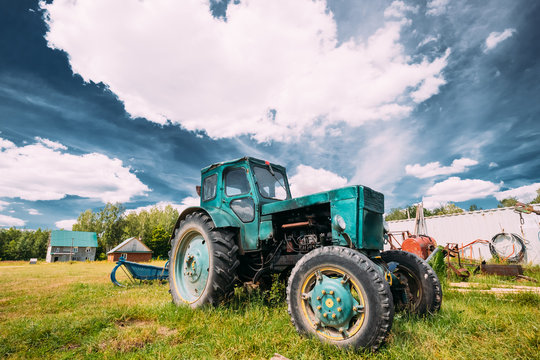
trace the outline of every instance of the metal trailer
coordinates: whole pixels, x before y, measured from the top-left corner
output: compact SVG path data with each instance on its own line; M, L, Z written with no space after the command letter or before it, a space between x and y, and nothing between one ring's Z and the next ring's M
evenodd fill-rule
M164 267L160 267L151 265L141 264L134 262L126 261L124 257L120 257L120 259L110 274L110 278L113 283L118 286L126 286L116 278L116 272L121 267L130 282L135 284L138 279L140 283L144 280L159 280L163 281L168 280L169 273L168 270L168 260Z

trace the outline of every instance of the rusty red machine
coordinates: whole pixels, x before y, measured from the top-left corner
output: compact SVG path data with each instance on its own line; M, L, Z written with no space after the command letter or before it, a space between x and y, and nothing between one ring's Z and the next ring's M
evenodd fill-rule
M415 227L414 234L412 234L408 231L388 232L388 242L392 250L393 249L400 249L416 255L425 260L437 248L437 244L434 238L427 235L427 227L423 212L423 206L421 202L417 207L415 219ZM401 236L401 242L397 240L397 236Z

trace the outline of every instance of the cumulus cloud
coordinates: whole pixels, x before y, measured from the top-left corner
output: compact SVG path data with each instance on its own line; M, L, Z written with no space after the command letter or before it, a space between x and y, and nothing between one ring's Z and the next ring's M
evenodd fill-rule
M347 179L325 169L318 169L305 165L299 165L296 169L295 175L289 178L289 180L292 196L297 197L311 194L343 187L347 185Z
M489 168L494 168L500 166L495 162L490 162L489 164Z
M126 214L135 213L139 213L142 211L149 211L153 208L157 207L159 209L163 209L167 206L170 206L175 209L180 213L187 208L193 206L200 206L200 197L187 197L182 200L180 204L178 204L166 201L162 201L155 204L140 207L133 209L129 209L125 211Z
M501 32L491 32L487 38L485 42L485 47L484 52L488 52L494 48L500 43L505 40L511 37L516 31L516 30L512 28L508 28Z
M444 14L446 12L448 4L451 1L447 0L430 0L427 4L427 9L426 14L429 15L436 16Z
M8 140L0 138L0 150L15 147L15 144L12 142Z
M414 176L421 179L441 175L447 175L464 172L468 171L468 167L473 166L478 164L478 161L472 159L466 158L462 158L458 159L455 159L450 166L442 166L438 161L429 163L425 165L416 164L412 165L406 165L405 169L407 174Z
M495 199L500 200L513 197L517 198L518 201L526 203L534 199L538 195L537 190L540 189L540 183L532 183L534 184L524 186L504 191L499 192L495 194Z
M64 219L66 220L62 220L55 222L55 225L57 229L72 230L72 226L77 222L77 219Z
M28 213L31 215L42 215L38 210L34 209L28 209Z
M391 3L389 7L385 9L384 14L385 17L389 18L393 17L398 18L404 18L407 12L417 13L418 11L418 7L416 6L407 5L402 1L395 1Z
M400 43L400 32L409 22L388 20L368 39L354 38L339 44L336 21L323 0L255 0L229 3L225 20L214 18L210 12L208 2L196 0L117 1L99 0L57 0L51 4L41 3L49 29L46 36L49 47L66 51L73 71L81 75L85 81L103 82L122 100L127 111L134 117L140 116L157 123L172 122L192 131L204 131L212 138L233 137L246 134L261 142L272 140L289 141L308 133L324 133L325 129L343 123L357 127L370 121L395 119L408 115L417 104L435 94L445 81L442 75L450 51L433 60L410 58ZM391 5L386 14L391 18L400 12L415 10L398 1Z
M0 226L4 227L17 226L24 226L26 222L26 221L21 219L5 215L0 214Z
M102 154L92 153L81 155L74 155L64 152L65 146L49 140L38 138L36 143L18 147L14 145L1 148L0 155L0 197L19 198L27 200L58 200L68 195L75 195L88 198L100 199L104 202L125 202L138 195L144 195L149 189L118 159L112 159Z
M8 202L0 200L0 211L4 210L6 206L10 205L9 204Z
M439 206L447 204L449 202L459 202L474 199L479 199L493 195L498 191L500 186L491 182L477 179L461 179L458 177L451 177L443 181L435 184L427 190L426 195L423 199L424 205L427 209L432 209Z
M57 149L63 150L67 150L67 147L62 144L58 142L52 141L48 139L39 137L35 137L35 140L40 143L41 143L47 147L52 149L59 150Z

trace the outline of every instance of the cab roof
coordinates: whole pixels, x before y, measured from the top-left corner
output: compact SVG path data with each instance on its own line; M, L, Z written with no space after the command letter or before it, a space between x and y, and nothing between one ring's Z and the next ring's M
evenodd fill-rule
M262 166L268 166L269 163L273 168L282 172L286 174L286 168L280 165L267 162L269 161L262 160L248 156L237 159L223 162L215 163L202 169L200 174L204 174L209 171L218 167L227 166L246 163L250 164L254 164Z

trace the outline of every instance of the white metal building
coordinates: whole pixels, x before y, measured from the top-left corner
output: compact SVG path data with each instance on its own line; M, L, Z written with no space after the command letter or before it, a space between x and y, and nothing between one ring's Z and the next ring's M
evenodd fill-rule
M438 245L445 245L449 243L458 243L460 247L478 239L490 240L495 235L502 232L519 234L525 241L526 249L525 262L540 265L540 216L535 214L522 214L515 212L513 207L508 207L447 215L426 217L427 234L435 239ZM492 258L488 245L476 244L470 249L466 249L464 255L469 258L482 259L486 260ZM406 220L388 221L390 231L414 231L415 218ZM540 209L540 205L533 205L536 210Z

